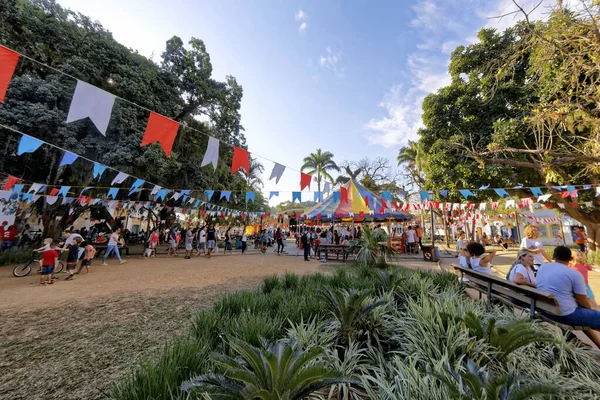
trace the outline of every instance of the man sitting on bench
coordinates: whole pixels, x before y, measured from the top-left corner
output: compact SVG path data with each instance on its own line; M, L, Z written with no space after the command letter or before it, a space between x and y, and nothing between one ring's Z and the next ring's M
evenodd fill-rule
M585 282L582 274L568 266L572 256L571 250L564 246L557 246L554 250L553 256L554 262L542 264L537 274L536 280L538 289L553 294L561 309L561 316L546 314L547 317L565 325L592 328L583 331L599 348L600 346L600 333L591 329L600 329L600 311L593 310L587 296Z

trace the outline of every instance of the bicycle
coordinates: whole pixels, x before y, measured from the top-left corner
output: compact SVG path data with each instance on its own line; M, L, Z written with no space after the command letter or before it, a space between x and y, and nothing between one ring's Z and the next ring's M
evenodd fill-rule
M34 254L29 262L25 264L17 265L13 270L13 275L16 277L24 277L30 274L32 269L31 265L36 262L41 266L41 253L38 252L38 255ZM57 266L55 267L54 272L56 274L60 273L64 267L63 262L59 261Z

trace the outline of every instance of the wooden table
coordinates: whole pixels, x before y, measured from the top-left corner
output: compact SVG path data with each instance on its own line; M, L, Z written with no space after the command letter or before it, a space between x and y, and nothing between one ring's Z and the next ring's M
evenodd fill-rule
M329 244L320 244L318 248L318 253L317 257L321 259L321 252L325 252L325 260L328 260L329 254L333 252L336 256L336 260L339 260L339 256L342 255L343 261L346 261L347 257L349 253L350 246L345 245Z

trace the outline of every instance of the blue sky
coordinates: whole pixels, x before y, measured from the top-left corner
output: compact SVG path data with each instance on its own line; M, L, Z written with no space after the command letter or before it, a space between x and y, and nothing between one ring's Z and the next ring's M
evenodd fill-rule
M163 1L157 0L58 0L60 4L101 22L118 41L148 57L161 55L167 39L176 34L186 42L193 36L205 41L217 80L232 74L243 87L242 119L250 151L298 170L304 157L318 148L331 151L337 162L380 156L395 160L398 149L409 139L415 139L420 122L422 100L429 93L449 83L447 68L450 53L457 45L473 43L480 28L490 26L502 29L514 23L514 18L488 19L515 10L511 0L429 0L373 1L309 0L304 1L180 0ZM271 203L292 199L290 191L299 190L299 173L287 169L278 185L267 179L273 166L272 162L262 159L265 169L265 191L280 190L282 195ZM534 15L543 15L556 1L546 0ZM538 0L519 0L529 9ZM312 200L312 193L303 193L303 200Z

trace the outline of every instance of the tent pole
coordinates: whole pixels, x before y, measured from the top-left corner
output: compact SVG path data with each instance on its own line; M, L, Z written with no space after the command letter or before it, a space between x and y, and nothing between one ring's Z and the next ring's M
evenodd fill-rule
M354 217L354 213L352 213L351 227L352 231L351 237L352 235L352 240L355 240L355 228Z

